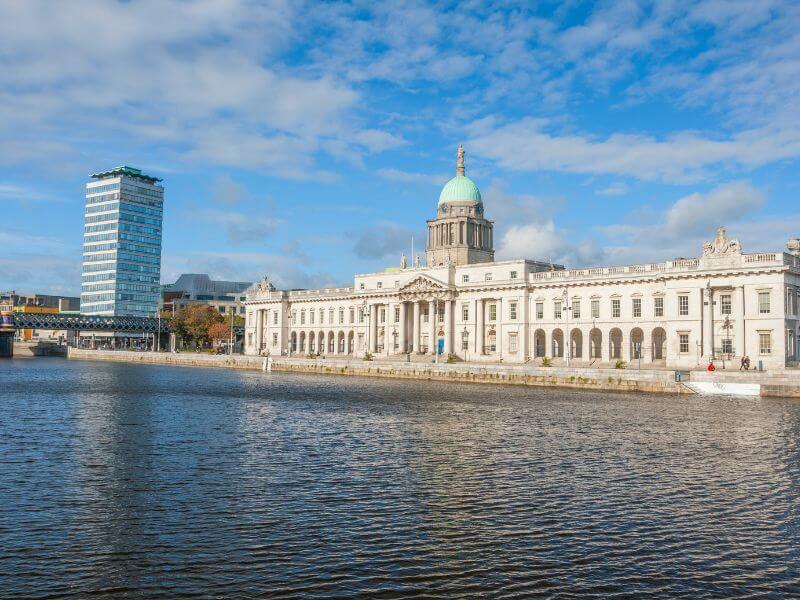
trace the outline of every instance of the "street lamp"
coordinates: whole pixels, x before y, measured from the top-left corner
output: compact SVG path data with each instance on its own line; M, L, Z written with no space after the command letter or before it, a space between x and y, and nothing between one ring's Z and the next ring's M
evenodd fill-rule
M465 362L468 362L468 350L469 346L468 337L469 332L467 327L465 325L462 335L462 347L464 351L465 355ZM466 344L464 344L464 340L468 340Z
M567 366L569 367L571 355L571 334L569 330L569 312L571 308L568 304L568 289L565 287L562 294L563 304L563 310L566 316L565 331L565 354Z
M365 355L369 351L371 343L370 336L370 312L366 309L368 309L368 304L365 298L362 304L362 313L364 317L366 324L366 333L365 340L366 348L364 351Z

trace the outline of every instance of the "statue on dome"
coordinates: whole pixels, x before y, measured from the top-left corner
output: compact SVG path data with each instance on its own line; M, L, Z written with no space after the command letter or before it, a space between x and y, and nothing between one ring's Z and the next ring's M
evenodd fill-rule
M417 253L414 260L414 264L415 268L420 268L420 257L419 253Z
M457 175L465 176L465 153L462 144L459 144L458 148L457 157Z

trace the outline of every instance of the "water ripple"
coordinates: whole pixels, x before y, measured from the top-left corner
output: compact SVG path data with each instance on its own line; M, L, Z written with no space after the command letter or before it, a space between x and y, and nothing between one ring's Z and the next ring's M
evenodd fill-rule
M457 598L702 596L770 597L800 595L800 401L620 395L512 387L236 372L40 359L0 362L0 596L40 598L273 597Z

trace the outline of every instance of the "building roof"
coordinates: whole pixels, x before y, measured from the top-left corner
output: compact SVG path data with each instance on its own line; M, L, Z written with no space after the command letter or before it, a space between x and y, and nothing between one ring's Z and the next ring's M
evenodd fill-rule
M95 179L103 179L120 176L127 176L137 178L152 184L162 181L161 179L143 174L140 169L135 168L123 165L110 170L96 173L89 175Z
M173 283L162 286L164 291L181 291L191 293L213 293L217 294L234 293L239 293L243 292L252 285L252 282L240 282L232 281L212 280L208 274L183 274Z
M477 204L481 204L482 200L480 192L476 184L469 178L465 176L465 154L462 145L459 145L457 159L457 174L445 185L440 194L438 205L453 202L471 202Z

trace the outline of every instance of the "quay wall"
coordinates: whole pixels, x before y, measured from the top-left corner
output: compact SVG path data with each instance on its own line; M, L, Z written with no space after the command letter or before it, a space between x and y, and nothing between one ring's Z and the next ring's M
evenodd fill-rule
M409 363L355 360L272 357L272 371L343 375L460 382L492 383L546 387L558 387L613 391L684 394L692 392L674 381L674 371L648 370L548 367L538 367L530 365L476 364L467 363L441 364L413 362ZM69 348L68 357L72 359L109 361L186 366L264 370L266 358L261 357L237 355L232 356L191 353L162 353L92 350Z

